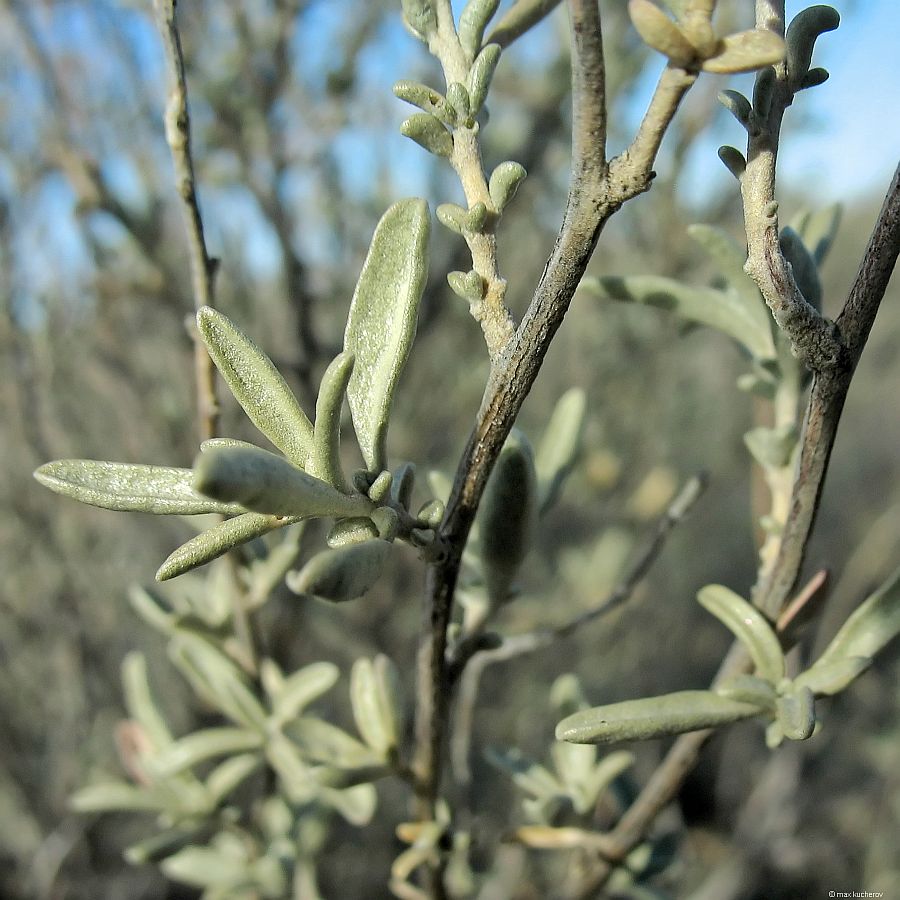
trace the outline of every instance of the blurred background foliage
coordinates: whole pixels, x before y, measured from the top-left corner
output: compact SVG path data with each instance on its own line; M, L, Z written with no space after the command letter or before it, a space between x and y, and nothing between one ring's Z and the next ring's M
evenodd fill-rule
M135 816L79 817L67 811L66 797L98 771L120 771L111 732L122 713L119 667L129 649L147 653L156 690L180 734L205 716L166 661L161 639L138 620L125 600L129 583L150 583L158 563L191 532L177 520L110 513L55 498L29 476L46 459L73 456L188 466L196 450L188 264L163 132L164 72L148 1L126 0L4 0L0 7L0 367L0 449L7 476L0 481L0 665L0 895L12 898L193 897L146 867L127 867L120 849L145 832ZM474 865L493 870L480 897L542 897L558 870L553 854L500 843L503 831L523 818L512 785L486 763L480 747L516 748L546 760L556 718L548 704L549 686L561 672L576 671L592 703L707 684L729 640L724 630L694 607L700 585L720 581L746 594L755 569L753 478L741 436L754 422L753 401L733 386L743 361L727 339L646 308L601 304L586 296L575 302L520 421L536 440L555 400L572 384L585 388L590 407L582 458L521 577L522 595L502 613L509 634L565 620L606 593L680 484L700 469L710 473L710 489L627 607L548 649L487 668L475 720L470 820L480 847ZM324 367L339 347L353 285L377 217L396 198L419 193L434 202L460 201L451 173L396 132L405 111L389 90L397 78L436 79L435 66L401 28L397 5L386 0L200 0L180 5L201 199L212 252L221 259L217 304L274 358L307 406ZM710 898L822 896L827 889L900 890L900 701L896 648L833 704L823 734L770 755L757 725L735 727L714 741L662 827L681 834L681 853L658 883L672 895ZM895 564L900 548L900 411L900 292L895 284L885 301L848 402L807 567L832 571L828 604L805 646L820 645ZM511 157L531 173L503 221L501 261L514 311L523 310L555 235L568 177L568 71L564 18L557 14L502 58L484 135L488 167ZM657 273L702 283L713 275L684 229L699 220L741 235L737 189L708 147L739 138L714 100L723 80L704 77L666 139L655 188L611 221L590 270L596 273ZM462 241L435 228L430 283L390 437L392 459L452 471L478 404L487 368L479 329L445 284L446 271L468 267ZM317 659L334 660L345 673L328 715L347 724L346 677L356 656L389 653L411 682L423 569L408 550L370 596L347 606L310 605L282 591L263 612L271 647L287 670ZM380 812L371 830L334 829L319 872L326 897L386 897L387 869L401 848L392 827L406 815L403 790L382 783ZM651 66L619 3L603 3L613 112L612 148L624 145ZM849 194L838 239L825 269L825 314L840 308L881 197ZM224 395L224 434L252 438L248 421ZM788 215L822 200L783 184L780 203ZM665 744L638 747L637 780L650 773ZM745 27L749 4L724 3L720 14ZM674 176L685 167L702 173L693 192L677 188ZM804 122L803 95L790 115L795 131ZM855 78L834 64L833 79Z

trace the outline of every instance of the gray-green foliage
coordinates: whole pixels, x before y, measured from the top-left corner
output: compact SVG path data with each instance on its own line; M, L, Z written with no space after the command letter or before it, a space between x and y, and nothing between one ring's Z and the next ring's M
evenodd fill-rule
M414 507L415 465L408 461L390 462L387 438L394 398L415 338L418 313L428 275L430 216L425 200L408 198L391 206L377 225L349 307L343 347L322 374L311 418L267 355L225 315L207 306L197 312L198 333L227 385L251 421L279 453L226 437L204 441L191 469L63 459L38 468L36 478L57 493L110 510L203 517L201 532L175 550L158 569L159 589L132 588L131 602L139 616L165 638L169 659L216 722L177 737L151 692L145 658L132 652L121 667L128 717L120 736L122 762L131 779L101 779L75 793L71 805L80 812L131 811L154 814L159 831L125 852L132 863L157 862L168 877L203 890L205 898L316 896L315 867L333 817L364 827L377 810L376 783L390 776L416 785L401 672L386 654L358 658L346 677L355 735L309 709L341 679L337 666L318 661L289 672L247 640L248 621L283 583L296 595L343 603L366 595L396 559L398 542L405 542L430 561L444 553L440 531L452 485L432 472L429 491ZM599 850L597 811L607 803L617 814L633 756L622 751L599 757L595 745L653 738L759 718L765 722L767 744L809 739L818 727L816 700L845 690L900 631L900 569L849 618L817 662L788 678L782 635L752 604L721 584L702 588L697 600L745 646L754 670L725 680L709 691L687 690L590 708L574 677L559 679L551 692L558 723L546 766L516 748L487 751L488 760L527 795L521 807L529 823L514 838L533 848ZM534 453L525 434L514 428L494 467L467 546L457 594L463 615L450 626L449 662L469 644L503 650L504 639L484 630L498 610L518 597L524 563L581 455L587 404L584 392L574 387L561 395ZM656 275L586 277L581 287L596 297L648 304L727 334L750 358L740 386L773 403L775 421L748 430L744 440L775 494L792 469L799 435L799 402L805 376L744 269L744 249L715 227L696 225L689 230L722 275L713 286L698 287ZM751 137L763 129L772 99L774 68L786 55L791 91L821 83L828 74L809 67L815 37L838 24L835 11L819 6L798 15L783 42L770 31L754 30L717 37L711 26L712 3L669 2L674 19L649 0L631 0L628 12L641 38L676 66L721 73L760 70L752 100L725 90L720 99ZM477 136L502 50L556 5L542 0L518 0L491 29L497 0L468 0L456 29L465 64L443 93L408 79L394 85L395 96L421 109L404 120L400 132L456 168L460 132ZM391 887L398 896L419 896L409 880L422 865L445 869L464 895L476 889L467 853L470 834L451 828L452 813L440 802L432 820L400 824L397 837L410 845L393 863ZM506 160L481 177L480 200L438 205L437 221L467 241L491 236L527 173L520 163ZM803 298L819 309L823 301L820 268L835 235L837 213L805 214L779 233L780 246ZM403 0L407 28L433 50L447 40L432 0ZM619 868L623 889L638 897L660 840L641 844ZM473 269L447 273L451 290L477 309L488 286L473 253ZM341 430L345 399L364 467L350 468ZM308 548L303 529L311 519L327 519L323 546ZM746 161L735 148L722 148L723 161L740 178ZM785 524L770 516L763 523L773 535Z

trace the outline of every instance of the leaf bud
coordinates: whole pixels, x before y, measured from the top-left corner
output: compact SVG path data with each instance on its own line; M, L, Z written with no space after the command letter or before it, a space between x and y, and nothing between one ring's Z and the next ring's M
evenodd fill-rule
M499 164L492 172L489 179L489 192L492 202L497 213L502 212L515 195L521 183L527 175L525 168L515 161L506 161Z

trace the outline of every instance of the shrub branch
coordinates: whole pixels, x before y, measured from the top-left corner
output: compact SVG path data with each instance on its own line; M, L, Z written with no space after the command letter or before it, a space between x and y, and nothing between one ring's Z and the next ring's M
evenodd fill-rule
M491 470L567 310L606 221L624 202L648 189L653 178L652 165L662 137L696 75L673 67L666 68L642 127L628 151L607 165L605 150L606 119L605 80L600 17L595 0L569 0L572 43L573 160L569 192L561 229L529 306L512 339L494 365L473 430L459 463L451 495L437 538L437 555L428 567L418 670L415 768L419 818L432 819L441 777L449 698L446 655L447 631L463 547Z

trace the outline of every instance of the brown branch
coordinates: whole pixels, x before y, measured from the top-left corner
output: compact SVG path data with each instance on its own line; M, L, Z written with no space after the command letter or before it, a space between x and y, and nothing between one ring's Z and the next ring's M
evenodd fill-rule
M605 159L606 106L602 38L596 0L569 0L572 35L573 149L572 177L562 226L531 302L511 342L494 367L474 427L460 461L447 510L437 538L436 558L428 568L418 671L415 768L419 818L432 818L440 781L449 697L446 666L446 634L463 548L490 471L541 366L552 339L559 328L607 219L628 199L648 189L652 180L652 162L662 136L695 75L669 68L664 76L667 89L658 95L652 120L628 156L615 161L615 178Z
M900 165L898 165L845 304L836 322L841 339L841 354L835 364L818 373L813 382L801 438L801 450L788 519L777 560L769 577L757 586L755 593L757 605L772 618L779 613L796 584L818 508L826 473L842 410L853 375L872 327L900 250Z
M841 364L816 375L810 397L790 515L780 553L770 578L756 589L757 603L764 612L773 618L784 608L797 580L816 513L830 454L847 391L900 251L900 170L898 166L877 220L846 303L837 321L843 337ZM615 841L609 861L600 861L580 896L589 897L607 880L615 862L622 860L642 840L647 829L664 807L675 798L685 778L693 767L703 746L714 732L710 730L681 735L635 801L610 834ZM734 644L714 680L714 685L745 669L749 661L742 646Z
M176 17L177 0L155 0L155 7L168 71L169 93L165 116L165 130L173 161L178 192L181 202L187 237L195 308L214 305L214 282L218 261L209 256L205 240L203 224L198 201L191 148L190 122L187 97L187 88L183 55ZM201 441L217 435L219 409L216 393L215 368L202 342L194 337L194 357Z

